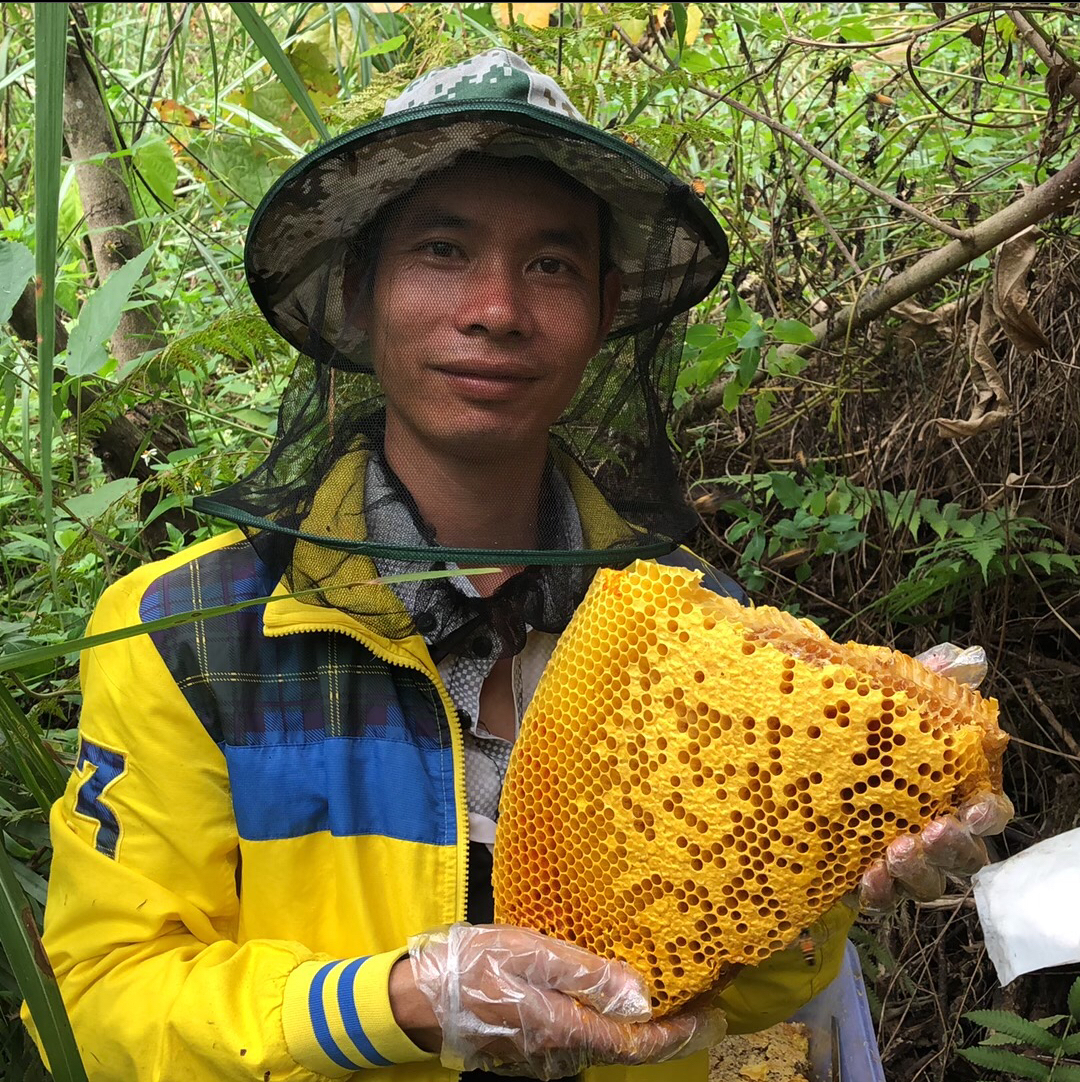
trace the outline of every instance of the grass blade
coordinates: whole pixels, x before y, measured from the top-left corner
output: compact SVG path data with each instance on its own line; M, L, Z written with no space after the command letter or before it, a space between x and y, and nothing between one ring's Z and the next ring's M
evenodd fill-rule
M259 605L269 604L290 598L302 599L319 593L322 588L316 587L296 592L260 597L226 605L194 610L99 634L28 649L0 657L0 673L15 670L59 657L72 655L86 649L140 635L164 630L200 620L226 615ZM500 568L490 567L469 568L446 571L419 572L381 577L340 584L335 588L390 584L462 576L476 576L497 573Z
M55 1082L86 1082L86 1076L52 970L44 951L30 905L18 882L10 859L0 837L0 943L37 1028Z
M9 772L18 777L47 816L53 802L61 795L66 781L65 772L44 742L39 729L27 716L4 683L0 681L0 735L3 739L0 762Z
M36 316L38 332L38 397L44 532L49 548L50 569L54 594L58 593L52 499L52 446L53 412L52 398L55 342L55 280L62 141L63 94L66 66L67 3L34 4L35 50L35 117L34 162L36 221L36 264L37 286Z
M307 117L322 141L330 140L330 134L310 97L304 84L273 34L265 22L249 2L235 2L230 5L247 32L271 68Z

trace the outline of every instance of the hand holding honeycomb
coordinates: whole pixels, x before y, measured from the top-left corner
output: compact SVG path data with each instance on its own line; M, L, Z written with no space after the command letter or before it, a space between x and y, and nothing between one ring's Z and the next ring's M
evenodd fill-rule
M813 623L770 608L747 608L703 589L696 573L640 561L623 571L600 571L562 638L534 696L513 753L500 806L494 869L496 920L527 927L632 965L645 975L658 1018L730 979L739 965L755 963L787 944L852 889L893 841L1001 786L1001 756L1007 738L996 725L997 703L888 648L835 644Z

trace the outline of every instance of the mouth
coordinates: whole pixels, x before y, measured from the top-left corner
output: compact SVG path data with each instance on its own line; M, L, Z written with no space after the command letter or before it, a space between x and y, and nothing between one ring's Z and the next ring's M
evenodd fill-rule
M433 366L433 370L449 382L453 389L464 397L476 400L499 401L512 398L539 378L531 370L512 365L490 365L464 363L460 364L445 364Z

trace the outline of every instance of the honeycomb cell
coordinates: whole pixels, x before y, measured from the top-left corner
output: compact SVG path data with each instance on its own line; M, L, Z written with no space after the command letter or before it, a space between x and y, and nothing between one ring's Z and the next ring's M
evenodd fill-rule
M676 1010L696 995L725 983L738 964L753 964L789 943L858 882L859 874L892 840L982 788L999 786L1003 739L995 724L996 704L929 672L911 659L881 648L833 644L815 625L769 609L748 609L703 590L693 572L638 563L623 571L601 570L556 650L527 713L509 768L497 834L494 877L497 919L535 928L635 965L647 978L657 1016Z

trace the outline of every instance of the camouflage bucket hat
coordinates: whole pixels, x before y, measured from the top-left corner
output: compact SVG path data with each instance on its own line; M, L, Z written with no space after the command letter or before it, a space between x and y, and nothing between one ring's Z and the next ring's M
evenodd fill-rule
M446 169L464 154L535 158L555 166L598 196L611 208L614 258L623 274L623 292L609 340L665 324L704 298L717 284L727 264L728 246L722 227L700 199L687 197L688 185L648 155L587 123L556 83L507 50L493 49L456 65L422 74L386 105L383 117L326 143L291 167L267 194L253 216L244 255L251 294L271 325L302 353L337 368L370 371L370 362L350 350L341 292L344 259L357 257L351 242L423 176ZM663 207L681 207L665 251L657 259L654 224Z

